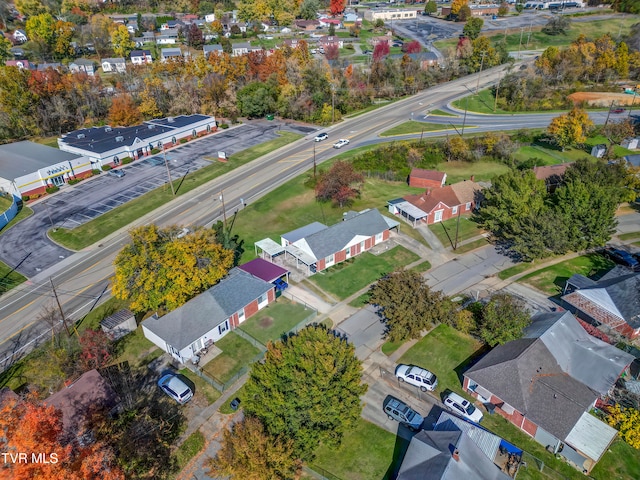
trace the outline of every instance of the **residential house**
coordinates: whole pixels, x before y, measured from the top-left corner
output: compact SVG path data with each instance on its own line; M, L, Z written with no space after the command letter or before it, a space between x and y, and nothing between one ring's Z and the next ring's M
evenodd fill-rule
M415 168L413 168L410 173L409 178L409 186L423 188L439 188L443 187L446 181L446 173L438 171Z
M631 154L633 155L628 155L624 157L623 157L627 165L632 167L636 167L636 168L640 167L640 154Z
M323 28L318 20L306 20L296 19L294 22L295 27L303 31L314 31L319 28Z
M174 45L178 43L178 32L175 28L174 30L166 30L155 38L157 45Z
M19 69L31 70L35 69L35 65L31 64L28 60L6 60L5 62L5 66L11 66L16 67Z
M165 62L171 60L178 60L182 59L182 52L180 48L162 48L161 51L161 61Z
M623 267L618 267L613 269L596 282L580 274L573 275L567 282L561 299L564 306L573 312L580 318L592 324L605 326L630 339L636 339L640 334L640 273L632 273Z
M153 62L153 59L150 50L134 50L130 53L130 57L132 64L137 65L145 64L149 64Z
M10 48L10 53L13 55L14 59L23 59L26 55L24 48L15 46L17 47L14 47Z
M223 53L223 48L222 46L218 44L213 44L215 45L205 45L203 46L203 50L204 56L208 58L211 55L219 55Z
M472 179L440 188L427 189L422 195L408 195L404 197L388 201L388 207L390 212L403 218L415 227L420 222L428 224L432 224L447 220L458 215L471 213L479 201L482 187Z
M216 18L214 13L210 13L212 14L206 14L204 18L205 18L205 22L210 23L214 23L212 22L216 21Z
M124 73L126 70L126 64L124 58L120 57L121 58L106 58L101 60L101 65L103 72L108 73Z
M90 76L94 76L96 72L95 62L92 60L81 58L69 64L69 70L73 73L85 73Z
M405 55L413 61L417 62L421 70L427 70L432 67L440 65L440 59L435 52L427 51L422 51L424 52L413 53L393 54L389 56L392 59L396 59L401 60Z
M250 43L246 42L242 42L240 43L232 44L232 51L231 55L234 57L241 56L247 54L251 48L251 47Z
M283 46L290 47L288 48L294 49L301 45L301 44L304 40L296 38L292 38L294 39L285 39L283 42Z
M548 191L552 192L559 186L562 184L565 172L574 163L572 162L559 164L540 166L534 166L533 170L537 179L540 180L544 180Z
M638 149L639 140L636 136L631 138L627 138L625 139L621 142L621 146L624 148L630 149L631 150Z
M279 280L282 280L288 282L289 274L288 270L274 263L268 261L262 258L257 258L238 266L238 268L248 273L269 283L273 283Z
M627 371L635 357L588 334L571 313L565 312L542 313L535 315L521 338L496 347L463 374L463 389L482 402L494 406L497 413L535 439L553 453L562 456L582 471L588 473L607 450L617 434L615 430L588 413L601 396L606 396L621 375Z
M341 20L337 18L324 17L319 19L320 25L324 28L329 28L332 24L336 30L337 29L343 28L342 22Z
M318 41L318 46L323 48L332 47L343 48L344 44L342 38L335 36L330 36L322 36Z
M115 127L107 126L86 128L67 133L58 139L58 145L60 150L73 153L87 157L93 165L94 169L99 169L105 165L117 165L126 157L138 159L151 154L152 150L156 148L161 149L176 145L182 139L192 139L216 131L216 122L214 117L203 115L195 114L163 118L146 121L141 124L127 127Z
M229 25L229 31L235 30L234 27L238 27L236 28L242 33L246 33L247 31L247 23L246 23L242 21L235 21L230 24Z
M128 32L132 35L135 34L136 30L136 26L132 24L128 24L126 27Z
M44 403L61 411L63 428L62 435L64 444L77 440L83 443L88 443L86 423L94 412L103 411L110 413L115 413L119 407L120 400L115 392L97 370L90 370L82 375L73 383L47 398Z
M56 70L60 72L63 70L62 64L58 62L53 62L49 63L42 63L37 65L37 71L45 71L49 69L50 68Z
M17 44L21 44L25 43L29 40L25 31L21 29L18 29L13 32L12 36L13 42Z
M360 19L356 13L351 12L343 15L342 24L343 22L344 27L348 27L361 24L361 20Z
M183 364L192 359L204 348L208 347L241 324L248 318L275 300L275 286L238 268L233 268L219 283L189 301L182 306L161 317L154 316L142 322L142 327L145 337Z
M431 430L422 430L412 437L397 475L396 480L452 480L471 479L494 480L507 480L511 478L500 470L482 451L467 434L459 430L453 429L449 431Z
M399 223L382 215L378 210L371 209L360 212L346 212L343 221L329 227L316 223L282 236L282 245L287 244L281 247L283 252L296 260L296 264L305 266L310 274L320 271L360 254L388 240L391 228L396 228Z

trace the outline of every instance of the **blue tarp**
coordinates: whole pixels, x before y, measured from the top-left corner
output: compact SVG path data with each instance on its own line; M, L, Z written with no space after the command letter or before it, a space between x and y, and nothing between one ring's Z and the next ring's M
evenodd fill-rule
M504 449L505 450L509 453L518 455L522 455L523 451L503 439L500 444L500 449Z

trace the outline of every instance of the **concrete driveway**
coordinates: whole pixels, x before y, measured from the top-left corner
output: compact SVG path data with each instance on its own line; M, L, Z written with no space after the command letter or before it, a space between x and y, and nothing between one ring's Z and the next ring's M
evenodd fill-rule
M385 327L376 313L374 306L368 305L359 310L353 315L343 321L337 326L336 330L344 334L348 339L356 348L356 355L360 360L364 360L370 356L373 352L378 350L384 341L383 335L385 331Z

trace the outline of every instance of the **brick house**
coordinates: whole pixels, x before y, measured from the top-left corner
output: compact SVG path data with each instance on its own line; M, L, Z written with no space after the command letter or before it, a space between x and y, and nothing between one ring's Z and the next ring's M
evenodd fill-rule
M599 398L607 395L621 375L627 372L634 357L588 334L569 311L564 312L542 313L535 315L521 338L496 347L463 374L463 389L486 405L492 405L497 413L522 430L555 454L559 454L582 471L588 473L607 450L617 434L615 430L588 413Z
M409 186L423 188L439 188L443 187L446 181L446 173L438 171L415 168L413 168L410 173L409 178Z
M213 344L253 315L276 299L275 286L238 268L233 268L219 283L189 301L182 306L161 317L153 316L142 322L142 329L146 338L183 364L194 357L203 349Z
M334 46L338 48L343 48L344 44L343 39L336 36L331 36L327 35L321 37L318 41L318 46L323 48L332 47Z
M634 339L640 337L640 273L633 273L622 267L616 267L609 272L597 282L579 274L573 275L567 282L561 299L565 308L569 309L580 318L594 325L605 325L628 339Z

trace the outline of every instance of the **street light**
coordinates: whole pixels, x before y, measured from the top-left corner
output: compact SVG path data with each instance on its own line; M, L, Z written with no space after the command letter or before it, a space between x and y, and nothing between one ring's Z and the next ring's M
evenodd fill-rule
M223 193L223 191L220 192L219 200L220 200L222 204L223 214L223 223L226 229L226 224L227 220L226 215L226 211Z

